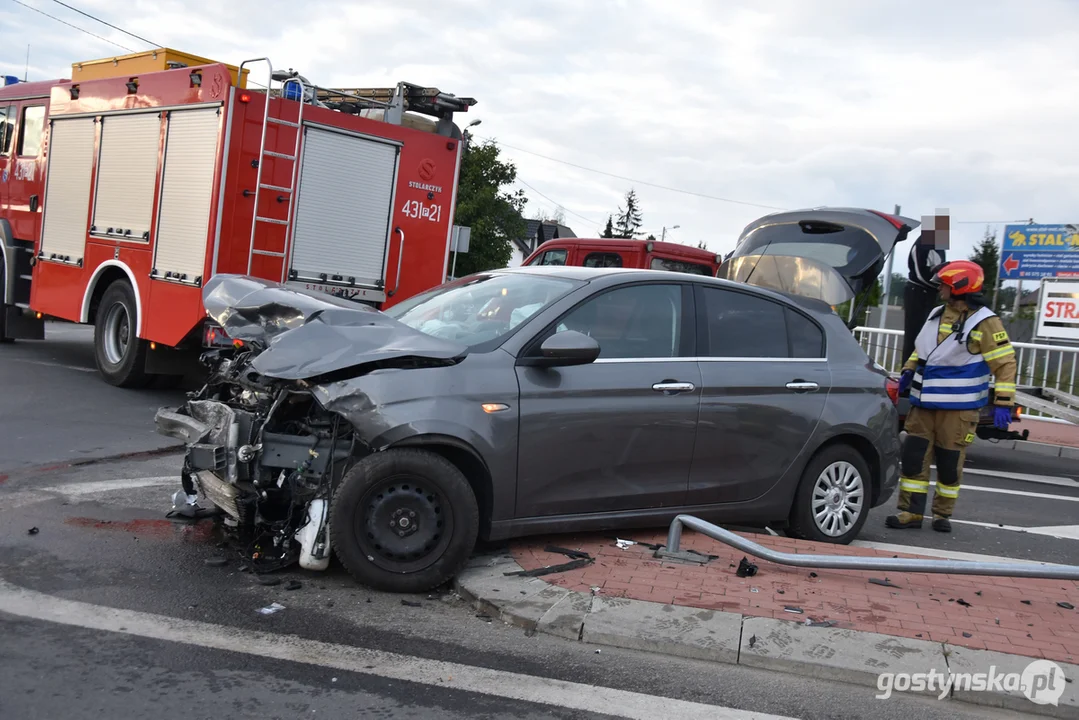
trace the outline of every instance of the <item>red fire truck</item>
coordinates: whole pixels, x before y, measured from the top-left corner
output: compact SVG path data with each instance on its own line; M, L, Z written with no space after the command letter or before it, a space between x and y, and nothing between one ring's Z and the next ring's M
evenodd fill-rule
M267 58L247 61L236 67L163 48L145 53L73 64L71 79L0 86L0 260L0 339L43 338L46 317L93 325L97 366L108 383L132 388L181 375L207 344L229 340L207 319L200 295L203 283L217 273L240 273L340 295L384 309L446 280L458 176L465 136L453 121L454 112L465 112L477 101L402 82L389 89L327 89L312 85L296 72L275 71ZM246 88L251 67L267 70L259 90Z

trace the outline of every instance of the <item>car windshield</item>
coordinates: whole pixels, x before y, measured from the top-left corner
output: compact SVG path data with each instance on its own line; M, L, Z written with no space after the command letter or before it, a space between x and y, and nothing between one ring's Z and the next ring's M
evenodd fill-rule
M578 285L569 279L544 276L505 274L482 274L463 278L408 300L387 310L386 314L416 330L435 337L452 340L473 347L483 344L504 335Z

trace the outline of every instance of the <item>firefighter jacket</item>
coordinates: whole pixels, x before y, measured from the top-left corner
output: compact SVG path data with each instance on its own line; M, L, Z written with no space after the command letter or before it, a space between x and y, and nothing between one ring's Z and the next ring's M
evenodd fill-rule
M915 341L915 349L903 369L915 371L910 396L912 405L930 410L959 410L978 409L988 404L990 379L995 378L995 405L1008 407L1013 406L1017 365L1014 351L1000 318L987 307L971 308L963 301L952 301L932 311Z

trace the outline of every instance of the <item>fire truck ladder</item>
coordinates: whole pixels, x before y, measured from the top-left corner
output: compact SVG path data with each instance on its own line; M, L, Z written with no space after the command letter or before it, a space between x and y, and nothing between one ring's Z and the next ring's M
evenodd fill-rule
M282 258L281 282L285 281L287 274L287 264L286 260L289 243L288 235L293 215L295 189L297 180L298 158L301 141L304 110L306 103L307 88L297 74L280 71L275 73L270 59L263 57L244 61L240 67L241 75L245 66L252 63L265 62L268 68L264 114L261 130L252 225L251 231L247 274L251 275L254 255L259 255ZM280 95L286 97L285 88L291 83L299 86L299 112L295 122L273 117L269 113L273 90L272 85L274 81L281 82ZM267 128L270 123L295 128L297 137L292 155L266 150L266 140ZM286 236L284 252L255 249L255 241L258 223L284 225ZM259 215L260 190L275 191L290 196L286 221ZM267 156L292 163L291 181L288 187L262 183L263 170Z

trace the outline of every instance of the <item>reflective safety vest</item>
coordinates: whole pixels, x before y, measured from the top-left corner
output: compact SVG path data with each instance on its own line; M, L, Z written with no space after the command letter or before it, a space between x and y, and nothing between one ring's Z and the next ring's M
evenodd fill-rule
M996 313L983 306L963 321L962 328L955 329L941 342L937 343L944 306L932 312L915 341L918 363L911 386L910 399L912 405L933 410L954 410L977 409L988 404L991 375L990 367L981 354L972 354L968 348L969 334L982 322Z

